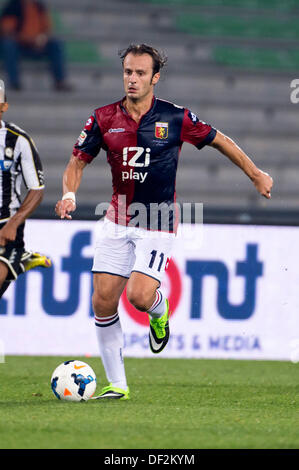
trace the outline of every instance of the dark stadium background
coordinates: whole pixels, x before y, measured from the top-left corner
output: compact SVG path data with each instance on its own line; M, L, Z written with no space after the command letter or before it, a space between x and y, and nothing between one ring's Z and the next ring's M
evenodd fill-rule
M52 14L56 35L65 42L69 80L75 89L71 92L53 92L47 64L42 61L26 61L22 63L24 90L17 92L6 90L11 109L2 117L25 129L35 140L44 166L46 188L43 202L30 218L37 219L57 219L53 208L62 195L62 175L83 126L95 108L118 100L123 96L122 71L118 51L132 43L147 43L165 51L169 59L156 90L156 96L189 108L201 118L232 138L274 181L271 201L261 197L244 173L213 148L207 147L200 151L184 143L177 176L177 202L202 202L207 243L199 254L198 247L174 254L180 271L168 271L170 291L183 299L174 318L171 338L195 338L192 353L201 360L181 357L180 343L174 342L178 358L144 358L143 338L148 339L148 328L129 317L128 310L123 317L129 327L127 337L139 340L136 349L140 356L125 358L132 401L117 403L104 403L94 400L73 406L55 399L50 386L50 376L58 364L73 357L61 356L69 348L89 353L95 340L90 295L92 288L90 242L96 205L111 200L111 174L104 151L85 170L77 198L77 210L72 217L79 222L28 221L29 247L51 255L54 270L38 269L16 281L0 304L0 449L110 449L109 453L97 453L97 458L126 449L173 449L298 449L298 364L299 360L298 299L297 229L281 226L299 226L299 131L299 0L46 0ZM229 286L238 297L228 298L228 290L216 289L217 271L212 272L211 281L203 290L206 309L201 318L196 300L197 318L188 311L195 288L191 290L191 277L187 275L187 260L197 265L199 258L229 274ZM257 260L263 262L264 272L250 277L250 285L258 285L258 295L249 287L252 318L237 318L222 313L217 306L218 296L242 306L247 298L244 277L254 270ZM253 337L260 339L261 350L230 350L223 341ZM98 355L86 354L81 357L95 369L99 388L106 384L104 370ZM192 451L201 464L205 454ZM0 55L0 78L6 79ZM228 459L231 467L235 455L221 454ZM271 457L285 459L287 454L276 453ZM72 279L81 284L73 289ZM215 343L209 349L211 336Z
M23 62L24 91L7 93L11 107L5 118L17 123L33 136L41 155L46 175L46 189L43 203L35 213L33 218L55 218L54 206L61 193L62 174L82 126L94 108L118 100L123 94L120 61L117 52L132 42L149 43L165 51L170 59L156 90L157 96L190 108L200 117L234 139L255 162L258 166L272 175L275 183L270 202L259 196L246 176L215 150L207 147L200 152L185 143L181 154L177 182L177 201L204 202L204 221L213 223L298 224L298 190L299 104L291 103L291 82L298 76L299 54L298 50L299 36L298 24L299 0L163 0L84 0L54 0L47 2L52 12L56 35L65 40L69 78L75 89L71 93L53 92L46 63ZM95 219L94 211L97 203L111 200L111 174L103 151L94 163L86 170L78 196L76 219Z

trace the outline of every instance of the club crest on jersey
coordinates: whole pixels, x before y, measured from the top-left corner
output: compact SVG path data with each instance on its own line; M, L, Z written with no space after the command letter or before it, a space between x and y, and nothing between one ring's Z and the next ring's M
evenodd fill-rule
M156 122L155 125L155 137L159 139L167 139L168 137L168 122Z
M13 148L9 147L6 147L4 152L5 156L5 158L9 159L13 159L14 153Z

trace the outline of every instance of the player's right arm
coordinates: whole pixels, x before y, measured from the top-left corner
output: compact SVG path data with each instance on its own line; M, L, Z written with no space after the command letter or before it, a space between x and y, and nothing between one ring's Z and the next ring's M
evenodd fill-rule
M87 162L77 158L73 153L63 175L63 195L62 199L57 202L55 209L56 214L62 219L66 218L71 220L70 212L73 212L76 208L76 204L75 195L80 185L84 168L87 164Z
M71 157L63 175L63 194L62 199L58 201L55 207L56 214L62 219L72 219L70 212L73 212L76 208L76 199L75 195L80 185L84 168L89 163L97 156L101 148L102 142L102 138L101 131L98 124L95 112L93 115L89 117L74 147Z

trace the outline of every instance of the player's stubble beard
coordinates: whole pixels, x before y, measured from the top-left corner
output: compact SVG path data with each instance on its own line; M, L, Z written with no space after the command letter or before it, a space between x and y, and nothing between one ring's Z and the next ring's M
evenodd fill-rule
M123 104L125 105L126 101L127 100L136 105L136 104L141 103L141 102L147 100L145 99L149 96L152 98L154 94L154 91L155 83L153 83L153 81L155 74L153 73L150 81L148 90L143 96L135 97L134 96L130 97L129 94L130 93L128 89L129 89L130 84L128 83L127 87L126 85L125 88L126 98Z
M149 97L151 97L152 98L154 94L154 85L152 84L152 80L151 78L150 87L149 89L144 95L135 97L133 96L129 96L129 91L126 92L126 98L124 104L125 105L127 101L128 101L136 105L143 102L144 101Z

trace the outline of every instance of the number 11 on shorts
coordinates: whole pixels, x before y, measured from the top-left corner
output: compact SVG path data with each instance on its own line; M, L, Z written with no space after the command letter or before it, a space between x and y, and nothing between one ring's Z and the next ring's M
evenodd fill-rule
M159 262L157 270L159 273L161 269L164 261L164 253L161 252L157 258L157 251L158 250L153 250L151 253L151 258L149 264L149 268L151 268L152 269L156 261L158 264ZM169 261L169 260L167 257L165 269L166 268ZM157 259L157 262L156 260Z

